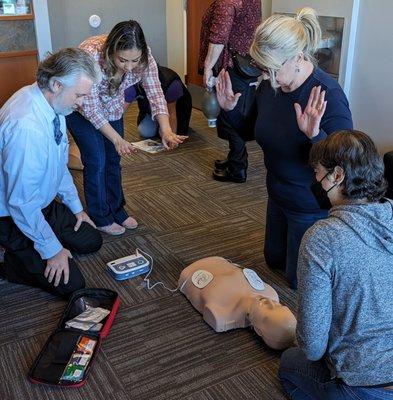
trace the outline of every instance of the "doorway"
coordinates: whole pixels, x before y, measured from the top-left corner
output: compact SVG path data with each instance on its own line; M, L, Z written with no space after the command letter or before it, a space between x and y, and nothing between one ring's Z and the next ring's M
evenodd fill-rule
M203 86L203 76L198 73L199 42L202 17L209 6L214 0L188 0L187 13L187 68L186 83L201 86Z
M201 102L204 91L203 86L203 76L198 73L199 43L202 17L207 9L214 0L188 0L187 5L187 66L186 83L192 97L193 103L193 107L201 109Z

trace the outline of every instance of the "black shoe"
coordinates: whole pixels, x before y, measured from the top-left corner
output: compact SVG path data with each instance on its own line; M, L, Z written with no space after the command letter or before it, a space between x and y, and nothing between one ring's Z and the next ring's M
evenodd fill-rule
M217 180L218 181L233 182L238 183L242 183L246 182L246 173L244 170L233 173L226 168L226 169L221 170L217 169L213 172L213 179Z
M214 166L216 170L225 170L228 166L228 161L227 159L223 160L218 160L218 159L214 161Z

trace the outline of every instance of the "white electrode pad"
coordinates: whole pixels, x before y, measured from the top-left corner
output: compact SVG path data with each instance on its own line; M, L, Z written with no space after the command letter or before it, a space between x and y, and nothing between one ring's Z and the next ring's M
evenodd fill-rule
M203 288L207 286L213 279L213 274L205 270L198 270L193 273L193 274L191 279L193 284L198 288L202 289Z
M256 290L264 290L265 288L264 282L262 280L253 269L244 268L243 271L243 273L250 285Z

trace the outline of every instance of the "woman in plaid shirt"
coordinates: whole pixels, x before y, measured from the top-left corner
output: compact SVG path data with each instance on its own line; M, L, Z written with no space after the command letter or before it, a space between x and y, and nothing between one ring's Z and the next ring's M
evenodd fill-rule
M125 89L139 82L143 85L149 101L153 117L158 123L163 144L168 149L173 149L183 142L186 137L177 135L172 132L169 122L167 106L158 75L157 65L146 42L142 29L136 21L131 20L118 23L109 34L88 38L79 46L89 53L100 65L102 73L102 81L93 86L91 93L84 101L83 106L67 117L67 126L79 147L84 168L84 191L89 215L100 230L108 234L117 235L124 233L126 228L133 229L137 227L137 221L128 215L124 209L125 201L122 188L121 177L120 156L130 154L135 151L132 145L124 139L123 115L124 109L124 93Z

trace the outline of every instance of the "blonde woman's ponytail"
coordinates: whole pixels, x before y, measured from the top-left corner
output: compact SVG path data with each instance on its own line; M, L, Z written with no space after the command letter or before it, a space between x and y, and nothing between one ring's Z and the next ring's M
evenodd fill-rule
M302 24L308 37L307 42L306 48L304 49L305 54L312 58L319 47L321 39L321 30L317 14L315 10L309 7L305 7L297 11L296 19Z

